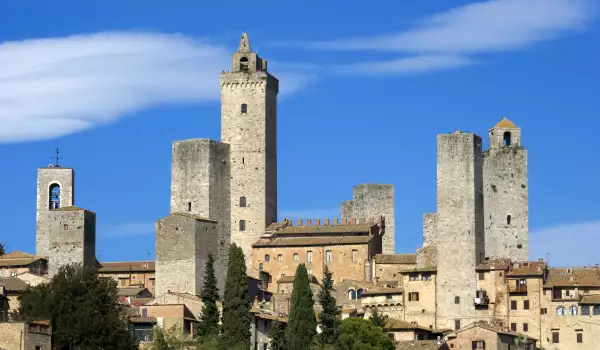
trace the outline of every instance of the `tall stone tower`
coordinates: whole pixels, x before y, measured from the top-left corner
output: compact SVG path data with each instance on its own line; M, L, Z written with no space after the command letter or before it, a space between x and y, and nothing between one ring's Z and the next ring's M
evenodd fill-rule
M242 247L245 255L247 267L251 266L251 245L263 234L266 227L277 220L277 168L276 131L278 80L267 71L267 61L262 59L251 50L247 34L243 32L237 52L232 55L232 71L221 73L221 141L230 145L231 187L231 241Z
M437 296L437 308L439 313L437 328L454 328L465 326L464 322L475 317L473 298L477 288L474 269L484 258L483 182L481 149L483 143L478 135L458 132L451 134L438 135L437 168L437 214L435 234L437 253L437 264L438 268L436 284Z
M50 165L44 168L38 168L37 183L36 233L36 255L48 258L50 246L50 224L48 215L52 209L57 209L63 207L74 206L74 185L75 175L73 169Z
M528 261L528 181L527 150L521 146L521 130L512 122L505 118L489 130L489 149L483 154L484 174L485 245L486 256L492 258L509 258L520 261Z

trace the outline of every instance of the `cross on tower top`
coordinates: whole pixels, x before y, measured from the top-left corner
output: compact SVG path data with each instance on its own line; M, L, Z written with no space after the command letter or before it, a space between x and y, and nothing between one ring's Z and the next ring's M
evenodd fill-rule
M51 159L55 159L55 166L58 167L59 167L59 160L63 158L58 156L60 152L58 148L57 147L55 151L56 155L56 156Z

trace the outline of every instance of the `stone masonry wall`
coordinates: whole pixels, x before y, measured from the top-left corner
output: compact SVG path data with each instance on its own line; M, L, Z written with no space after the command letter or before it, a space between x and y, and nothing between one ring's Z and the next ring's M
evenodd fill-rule
M436 240L436 231L437 213L426 213L423 217L423 246L434 245Z
M517 261L528 261L528 186L527 163L527 150L520 148L508 148L492 148L484 153L484 167L485 243L486 256L492 258L510 258Z
M229 248L231 241L231 231L230 162L229 145L220 142L207 139L190 139L192 140L178 141L174 142L172 148L171 213L185 212L217 221L217 238L219 242L217 249L214 253L215 265L215 271L218 281L218 286L221 294L224 290L228 261Z
M278 80L266 71L266 62L261 60L254 52L238 52L233 55L233 68L231 72L222 72L221 77L221 141L230 145L231 167L231 240L241 247L244 251L247 267L251 267L251 246L264 232L266 227L277 220L277 174L276 127ZM240 59L246 57L250 62L249 71L240 71L239 66ZM246 200L246 207L240 207L240 200L244 196Z
M37 178L37 195L36 218L36 255L47 257L49 248L49 229L46 215L50 210L50 186L57 183L60 187L60 202L62 207L74 205L74 172L71 168L49 167L47 168L39 168Z
M353 201L352 200L349 200L342 202L341 209L341 216L342 220L346 219L350 219L354 217Z
M385 232L383 236L383 254L395 254L395 227L394 204L394 185L382 184L362 184L354 187L352 204L353 212L353 217L357 219L375 217L380 215L385 217Z
M156 280L155 295L159 297L168 291L186 293L199 296L202 288L205 264L208 258L208 254L217 251L218 241L217 222L186 213L174 213L156 222Z
M52 210L45 214L45 221L49 230L48 272L50 277L54 276L62 266L73 264L81 264L92 268L95 264L95 221L96 223L95 213L76 207L63 207L61 208Z
M481 190L482 182L481 139L478 135L456 132L458 133L438 135L437 176L437 259L438 273L436 281L437 292L438 328L455 328L455 320L460 320L461 324L475 317L473 298L477 285L474 273L476 265L484 258L483 245L483 195Z

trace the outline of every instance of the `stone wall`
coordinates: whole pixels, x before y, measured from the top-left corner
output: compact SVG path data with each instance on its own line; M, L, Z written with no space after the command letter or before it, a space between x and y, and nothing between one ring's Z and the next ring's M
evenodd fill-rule
M435 329L436 311L436 273L432 271L430 272L426 271L422 272L406 273L402 276L402 280L404 292L405 315L403 320L409 322L416 322L420 325L426 327L434 326ZM418 300L410 300L409 293L418 293ZM410 276L415 276L412 280Z
M456 132L458 133L438 135L437 176L437 224L436 237L438 274L437 278L438 328L455 328L455 320L462 320L464 327L464 321L475 318L473 298L477 286L474 274L475 268L484 257L482 172L481 149L481 138L473 134Z
M50 240L49 235L48 219L47 214L50 210L50 186L55 185L60 186L60 203L61 207L74 206L74 185L75 175L73 169L56 167L49 167L47 168L39 168L37 178L37 194L36 217L36 255L44 257L48 256Z
M29 332L29 324L22 322L17 322L13 323L0 323L0 349L6 349L11 350L15 349L32 350L51 350L51 338L50 334L33 332Z
M187 293L194 295L199 295L202 289L205 265L209 254L215 254L218 244L217 222L188 213L174 213L156 222L156 296L159 297L167 291Z
M176 141L172 145L171 213L188 213L217 221L217 237L219 244L214 254L215 264L215 271L218 281L218 286L221 293L223 292L227 272L229 248L231 241L231 210L230 183L231 179L230 166L230 145L207 139L193 139L182 141Z
M427 213L423 215L423 246L435 245L436 240L436 236L437 214L435 213Z

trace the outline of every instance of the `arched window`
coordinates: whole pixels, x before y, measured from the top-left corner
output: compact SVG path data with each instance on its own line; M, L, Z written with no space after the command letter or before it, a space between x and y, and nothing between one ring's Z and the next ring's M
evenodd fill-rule
M307 250L307 263L312 263L313 259L313 253L310 249L308 252Z
M590 306L588 305L583 305L581 308L581 314L584 315L590 315Z
M357 294L357 298L360 299L362 298L362 294L364 291L362 288L360 289L358 289Z
M247 113L247 103L246 105L245 103L241 105L241 113Z
M271 255L267 254L265 256L265 262L269 262L270 260L270 256Z
M52 184L49 189L49 209L55 209L60 208L60 185L56 184Z
M327 250L326 253L326 262L328 263L332 261L332 252L331 250Z
M578 313L578 307L576 305L572 305L571 307L570 305L569 311L569 315L577 315Z
M351 253L352 254L351 258L352 256L352 262L357 262L358 256L358 250L354 249L353 249Z
M507 225L510 225L511 223L511 215L507 215L506 219Z
M593 308L593 315L600 315L600 305L595 305Z
M245 220L240 220L239 223L239 231L245 231L246 227L246 223Z
M356 298L356 291L353 289L349 289L348 294L349 301L350 300L355 300Z
M511 145L511 133L507 131L503 135L504 146L506 147Z
M248 71L249 67L248 58L246 57L242 57L240 60L240 71Z
M239 203L239 207L246 207L247 203L246 205L246 197L242 196L241 198L240 196Z
M296 262L300 261L299 260L299 255L296 253L294 253L293 257L293 261Z
M560 307L557 307L556 311L556 315L559 316L564 316L565 314L565 308L562 306L558 306Z
M277 257L277 262L281 263L282 261L283 263L283 258L282 254L278 254Z

